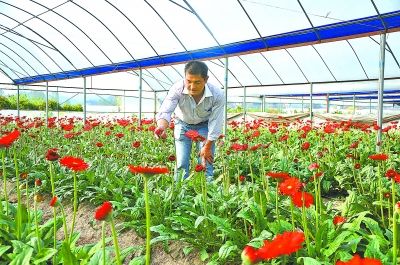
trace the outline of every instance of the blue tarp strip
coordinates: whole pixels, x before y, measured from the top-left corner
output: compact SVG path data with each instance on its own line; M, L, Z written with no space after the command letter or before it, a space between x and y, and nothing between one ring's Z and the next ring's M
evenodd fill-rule
M166 64L181 63L195 59L203 60L210 59L217 57L230 56L241 53L254 52L259 50L284 47L291 45L300 45L312 42L321 41L323 42L339 38L350 38L355 35L368 34L385 30L380 18L376 16L369 17L342 22L301 30L295 31L277 35L219 46L179 53L163 55L159 57L151 57L129 62L118 63L111 65L101 66L58 73L40 75L12 80L17 84L27 84L31 83L64 79L108 73L116 71L132 70L149 67L162 66ZM400 29L400 10L388 13L380 15L384 21L388 30Z

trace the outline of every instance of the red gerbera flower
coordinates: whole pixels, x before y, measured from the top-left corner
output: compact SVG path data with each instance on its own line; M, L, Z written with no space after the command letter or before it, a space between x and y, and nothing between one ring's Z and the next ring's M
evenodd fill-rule
M281 183L279 185L279 190L281 194L290 196L299 191L301 187L301 181L297 178L292 177L287 179L286 179Z
M380 260L371 258L362 258L357 254L355 254L351 260L345 262L343 261L338 261L337 260L336 265L382 265L382 263Z
M356 142L352 143L349 148L352 149L356 149L358 147L359 143L357 140Z
M112 211L112 205L109 201L105 201L96 211L94 217L96 220L101 221L105 220L111 213Z
M170 155L168 158L168 160L172 162L176 160L176 156L174 155Z
M41 179L35 179L35 186L41 186L42 184L42 183Z
M205 139L204 137L200 135L198 131L194 130L189 130L185 132L185 136L193 141L204 141Z
M354 166L355 169L360 169L361 168L361 164L360 163L356 163Z
M55 207L56 204L58 199L57 196L54 196L51 200L49 204L51 207Z
M19 131L15 129L15 130L10 133L9 133L5 135L0 138L0 148L4 147L6 148L10 147L12 143L18 139L20 135L20 133Z
M65 131L69 131L73 130L74 126L74 124L61 124L61 128Z
M49 149L46 154L46 159L49 161L57 161L60 157L58 153L57 152L58 149L56 148L51 148L53 149Z
M242 253L241 256L243 263L243 265L251 265L256 263L260 261L260 259L258 256L258 250L251 246L247 246L247 244L244 248Z
M335 131L335 127L331 124L329 124L324 127L324 132L328 134L334 133Z
M122 133L117 133L115 134L116 138L120 138L124 137L124 134Z
M300 208L301 207L302 207L304 203L304 207L309 208L313 203L314 205L314 199L312 194L308 193L303 191L304 192L298 192L292 195L291 197L292 201L295 206Z
M346 218L342 216L338 216L338 215L333 218L333 223L334 225L338 225L343 224L346 220Z
M241 176L240 174L239 179L240 182L244 182L246 180L246 176L242 175Z
M305 142L303 143L301 148L303 149L301 150L308 150L310 146L310 143L309 142Z
M156 167L144 166L140 166L128 165L129 169L131 173L136 174L140 173L148 175L163 174L169 173L169 169L166 167L160 167L154 166Z
M276 236L272 241L265 240L263 245L258 251L258 255L262 260L276 258L283 255L289 255L297 251L302 248L302 245L305 239L304 233L299 231L295 231L291 232L285 232Z
M75 134L73 133L66 133L65 135L64 133L64 138L69 139L71 139L75 137Z
M385 174L385 176L389 179L394 178L397 173L394 169L388 169Z
M231 150L238 151L246 151L248 148L248 144L245 144L233 143L230 148Z
M368 158L372 160L379 161L383 161L388 159L388 155L387 154L383 154L383 153L381 154L374 154L369 156Z
M197 164L195 167L195 171L197 172L201 172L205 171L205 167L201 164Z
M268 176L272 178L280 179L284 180L288 178L290 178L290 177L289 173L285 172L268 172L267 175Z
M314 169L319 169L320 167L318 163L313 163L309 165L308 169L311 171L316 170Z
M98 147L103 147L103 143L99 142L97 142L96 145Z
M60 159L60 163L61 165L66 167L73 171L77 172L78 171L83 171L89 168L89 166L83 159L75 157L70 156L66 156Z
M140 141L136 141L132 143L132 147L137 148L139 148L141 144Z

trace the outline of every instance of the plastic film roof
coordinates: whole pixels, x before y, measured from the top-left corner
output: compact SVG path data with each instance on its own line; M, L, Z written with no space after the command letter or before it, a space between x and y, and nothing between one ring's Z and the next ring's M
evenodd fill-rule
M385 77L400 78L400 1L392 0L199 0L76 0L72 1L58 0L0 0L0 70L13 84L25 84L126 71L130 78L138 75L138 69L143 69L143 81L148 91L167 91L170 85L182 77L184 62L194 59L208 60L211 81L222 86L224 82L225 57L229 57L228 87L261 87L267 85L280 85L316 82L335 82L349 80L372 80L379 77L379 34L387 31Z

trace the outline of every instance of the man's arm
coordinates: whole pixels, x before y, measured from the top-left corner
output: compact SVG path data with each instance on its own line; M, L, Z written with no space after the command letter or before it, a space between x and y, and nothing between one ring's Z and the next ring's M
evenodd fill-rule
M180 83L175 83L170 89L166 97L160 107L159 111L156 116L157 123L157 127L154 132L155 136L157 139L161 138L166 139L166 135L165 131L167 127L168 128L170 120L171 120L171 116L177 105L179 101L180 94L179 91L179 87L183 85Z
M224 95L225 94L221 93L216 97L214 106L212 108L212 112L209 118L208 125L208 134L207 139L201 150L200 155L203 159L203 165L207 160L209 163L213 163L212 148L212 144L217 140L220 135L222 131L222 127L224 118L224 112L225 100Z

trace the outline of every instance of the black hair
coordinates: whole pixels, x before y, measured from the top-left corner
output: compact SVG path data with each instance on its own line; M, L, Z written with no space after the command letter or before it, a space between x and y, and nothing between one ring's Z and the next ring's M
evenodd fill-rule
M185 75L188 74L199 75L203 77L203 78L207 78L208 76L208 69L207 65L203 62L199 61L189 61L185 66L185 70L184 68L185 74Z

